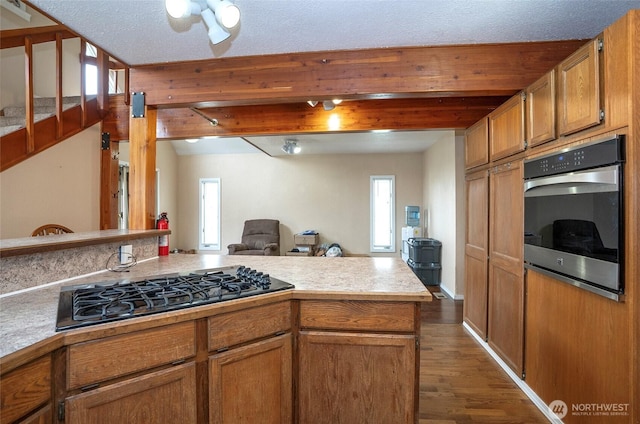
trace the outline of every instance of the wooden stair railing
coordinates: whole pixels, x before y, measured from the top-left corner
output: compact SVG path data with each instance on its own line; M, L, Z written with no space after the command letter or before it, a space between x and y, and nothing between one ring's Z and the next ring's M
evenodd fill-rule
M108 83L109 66L123 68L127 66L118 63L110 62L107 54L98 48L98 59L85 56L86 41L62 25L52 25L52 26L0 31L0 48L25 47L25 127L1 136L0 137L0 172L5 170L101 121L108 111L109 104ZM56 50L55 91L55 115L35 123L33 56L33 45L45 42L55 42ZM63 39L81 38L81 50L79 63L80 69L80 105L64 110L63 105L63 92L62 88L63 74ZM98 68L98 98L88 98L85 94L85 64L94 62Z

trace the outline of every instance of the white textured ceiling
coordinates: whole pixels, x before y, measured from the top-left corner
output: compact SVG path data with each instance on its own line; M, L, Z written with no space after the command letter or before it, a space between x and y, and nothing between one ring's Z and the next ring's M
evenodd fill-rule
M215 46L209 44L206 27L199 16L176 21L166 13L163 0L28 0L35 6L129 65L241 56L328 50L455 44L493 43L592 38L630 9L640 7L640 0L305 0L234 0L241 10L241 22L227 41Z

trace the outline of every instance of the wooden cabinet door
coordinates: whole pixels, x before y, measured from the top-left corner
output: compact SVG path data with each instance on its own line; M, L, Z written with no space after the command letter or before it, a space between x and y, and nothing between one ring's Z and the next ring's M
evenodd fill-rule
M607 299L535 271L529 270L526 277L527 283L526 309L527 313L526 328L526 378L528 386L547 404L557 399L563 400L567 405L578 404L634 404L630 389L633 379L630 365L637 362L637 357L631 346L629 328L632 322L629 318L628 304ZM629 415L611 416L600 418L601 423L630 423ZM596 416L586 417L569 413L562 421L568 424L572 423L581 424ZM598 372L594 372L594 364L598 364Z
M211 424L251 424L255 423L272 424L286 424L292 422L292 334L286 334L227 351L210 357L209 364L210 377L209 388L209 419Z
M5 424L13 422L26 415L49 402L51 397L51 355L46 355L20 367L2 376L0 395L0 423Z
M488 121L488 118L485 117L467 129L465 135L465 168L468 169L488 163L489 159Z
M477 334L486 340L487 328L487 307L488 257L489 193L489 181L487 170L471 174L466 177L466 200L467 204L465 258L465 294L463 308L463 314L464 320Z
M524 93L519 93L500 106L489 115L489 135L490 157L492 161L510 156L525 149L525 98Z
M526 123L528 146L530 147L550 141L556 138L556 106L555 69L546 74L526 89L526 115L527 119Z
M116 423L195 424L197 408L196 395L196 376L194 363L180 365L127 380L66 398L66 424L111 424Z
M601 108L600 87L599 39L595 39L578 50L558 65L558 123L560 135L566 135L599 124L601 120L600 112Z
M415 423L415 407L418 401L415 391L416 377L415 369L416 343L414 335L405 335L301 331L299 337L299 376L298 385L299 413L298 422L320 424L382 423Z
M488 310L488 343L518 375L522 375L523 367L524 320L524 296L523 239L524 235L523 212L523 177L522 160L495 167L490 176L490 227L489 244L490 248Z
M52 409L51 405L47 405L42 408L35 413L31 415L27 418L23 420L17 422L17 424L48 424L52 423Z

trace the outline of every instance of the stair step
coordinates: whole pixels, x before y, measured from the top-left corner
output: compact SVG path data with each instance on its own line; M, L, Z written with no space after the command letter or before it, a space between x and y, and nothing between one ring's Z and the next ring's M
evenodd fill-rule
M3 116L10 117L26 117L26 108L23 106L8 106L3 109ZM55 114L55 106L34 106L34 114ZM63 103L63 110L66 110L77 105L73 103Z
M0 126L0 137L10 133L18 130L25 126L23 125L10 125L6 126L2 125L4 126Z
M26 126L26 120L24 116L21 117L17 116L0 116L0 127L11 126L19 126L13 130ZM47 118L53 115L52 113L39 113L34 115L34 122L37 122Z
M34 107L43 106L55 107L56 97L35 97L34 100ZM76 104L80 104L80 96L70 96L68 97L63 97L63 104L69 104L67 103Z

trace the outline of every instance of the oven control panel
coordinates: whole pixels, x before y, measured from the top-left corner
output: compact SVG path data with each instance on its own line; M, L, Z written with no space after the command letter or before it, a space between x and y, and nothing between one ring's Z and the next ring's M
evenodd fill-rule
M526 161L524 165L524 178L527 179L576 171L623 162L623 136L618 136L610 139L592 144L584 145L542 157Z

